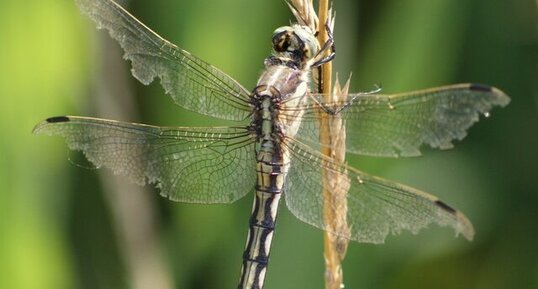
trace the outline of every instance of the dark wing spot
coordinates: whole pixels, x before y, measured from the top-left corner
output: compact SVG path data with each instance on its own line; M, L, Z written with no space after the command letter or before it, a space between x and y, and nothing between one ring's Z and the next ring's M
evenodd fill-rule
M488 92L492 92L492 87L487 85L475 83L472 83L469 88L470 90L479 91Z
M71 120L67 117L65 116L58 116L56 117L51 117L46 119L46 121L49 123L51 123L66 122Z
M455 209L451 207L447 204L440 200L436 200L435 203L437 205L446 211L447 211L452 214L455 214L456 212L456 210Z

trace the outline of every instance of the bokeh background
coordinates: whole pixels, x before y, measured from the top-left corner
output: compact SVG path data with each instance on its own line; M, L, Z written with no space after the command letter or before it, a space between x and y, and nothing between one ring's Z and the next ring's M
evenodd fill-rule
M12 289L111 288L153 288L236 288L252 199L251 195L231 205L190 205L173 203L161 198L154 189L137 187L107 170L95 170L77 153L69 152L62 139L31 135L32 126L46 117L63 114L96 116L161 125L213 125L219 122L189 113L174 105L157 83L144 87L130 76L128 64L122 60L118 45L84 16L71 0L0 0L0 288ZM350 165L433 193L465 212L477 229L474 242L454 237L450 229L433 226L417 235L405 234L389 237L384 245L351 243L344 265L346 288L538 288L538 80L537 1L525 0L381 0L374 1L338 0L333 4L337 12L335 37L338 52L334 67L343 81L353 71L352 91L366 91L381 83L386 94L458 82L477 82L495 85L510 94L512 101L505 109L493 109L491 117L473 126L468 137L451 151L424 150L424 156L410 159L383 159L349 156ZM131 1L128 5L131 12L166 38L229 73L247 87L253 87L269 51L272 30L294 19L283 1L218 0ZM265 288L323 288L322 232L295 219L282 204Z

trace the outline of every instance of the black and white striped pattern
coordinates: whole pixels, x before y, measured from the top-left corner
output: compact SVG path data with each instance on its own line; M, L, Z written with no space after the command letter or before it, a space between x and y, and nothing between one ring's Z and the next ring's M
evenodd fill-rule
M255 195L252 212L249 222L249 228L238 289L259 289L263 288L275 226L278 208L283 191L283 186L289 166L288 154L282 143L283 129L287 131L286 135L294 135L301 121L302 112L298 112L294 117L285 116L279 116L279 106L292 105L298 105L305 101L308 73L307 69L299 69L299 65L289 65L289 61L283 60L279 61L273 57L266 60L266 68L252 94L252 106L256 109L252 119L251 129L255 130L258 137L259 148L257 155L257 178ZM295 101L284 102L291 99Z

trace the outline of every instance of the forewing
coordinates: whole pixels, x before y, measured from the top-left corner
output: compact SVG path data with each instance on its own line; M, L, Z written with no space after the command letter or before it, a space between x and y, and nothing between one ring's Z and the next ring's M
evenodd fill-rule
M254 141L246 129L242 128L198 128L182 127L168 128L100 119L69 116L50 118L38 124L33 132L37 134L59 135L64 137L70 149L82 151L88 159L97 167L103 166L111 169L117 174L125 175L138 184L153 183L159 187L162 195L174 201L193 203L231 203L253 190L255 179L255 160Z
M333 233L359 242L376 243L383 243L388 234L399 234L403 229L415 233L432 223L444 226L451 226L457 234L461 234L470 241L473 237L474 230L468 219L461 213L433 196L415 189L380 178L366 174L346 165L339 165L305 145L288 138L284 144L291 155L291 165L285 189L285 196L287 207L299 219L318 228L327 230ZM331 231L324 220L324 202L329 202L328 206L334 208L343 208L347 211L345 221L349 230ZM349 189L347 194L339 196L332 195L327 200L322 192L323 187L328 191ZM323 182L324 170L340 177L340 182L333 179Z
M509 102L508 96L496 88L477 84L459 84L405 93L390 95L365 94L359 95L349 95L349 99L356 98L338 114L344 121L346 132L346 150L351 153L375 156L385 156L392 157L421 155L420 148L424 144L434 148L447 149L453 146L452 140L460 140L465 137L469 128L479 120L480 115L489 115L489 111L495 106L506 106ZM296 137L302 141L312 146L319 145L319 111L316 104L310 104L304 111L303 122ZM330 110L338 111L345 103L326 103L322 105Z
M117 40L125 52L124 57L132 62L132 73L139 81L146 85L150 83L157 77L161 79L161 83L167 94L171 96L175 103L187 109L206 115L223 119L234 120L243 120L249 115L250 109L248 104L249 92L233 79L218 69L164 39L151 30L128 12L112 0L75 0L81 10L97 23L98 27L107 29L112 37Z

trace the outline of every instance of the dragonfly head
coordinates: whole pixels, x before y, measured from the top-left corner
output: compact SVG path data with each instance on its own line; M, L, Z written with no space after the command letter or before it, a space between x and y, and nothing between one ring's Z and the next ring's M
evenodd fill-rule
M295 62L299 66L303 66L306 62L314 57L318 52L320 48L317 40L313 33L309 27L296 24L292 26L283 26L276 29L273 34L272 43L275 57L289 59Z

